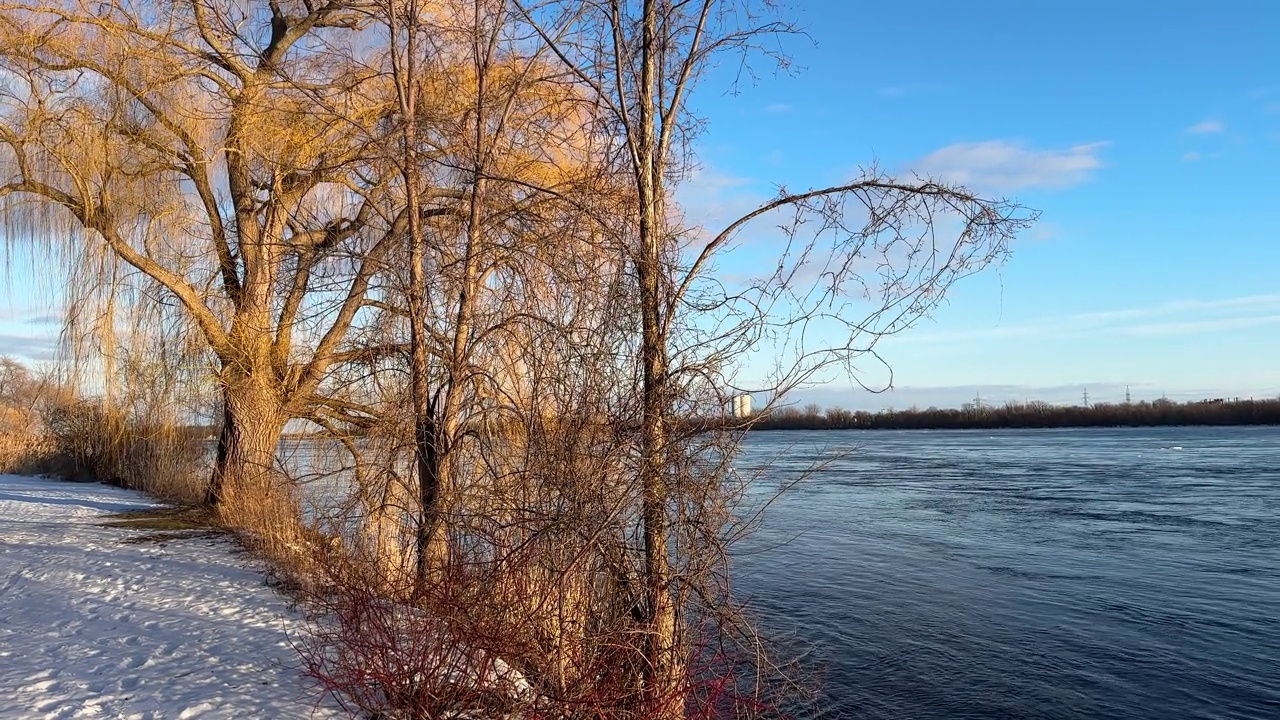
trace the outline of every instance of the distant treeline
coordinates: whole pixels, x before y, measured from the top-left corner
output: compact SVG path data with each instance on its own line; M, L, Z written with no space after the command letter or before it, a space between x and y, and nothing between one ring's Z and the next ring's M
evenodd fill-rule
M1057 406L1042 402L1012 403L999 406L886 410L874 413L833 408L824 410L814 404L803 409L784 408L771 411L751 425L754 430L811 429L970 429L1214 425L1263 425L1280 424L1280 399L1214 399L1182 403L1163 400L1117 404L1095 404L1087 406Z

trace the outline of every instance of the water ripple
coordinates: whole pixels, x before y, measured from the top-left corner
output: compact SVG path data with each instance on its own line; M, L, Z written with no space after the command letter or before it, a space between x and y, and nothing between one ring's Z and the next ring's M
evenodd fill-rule
M756 433L748 437L738 468L759 478L753 486L761 501L819 461L825 463L769 509L760 532L744 544L735 562L738 588L768 625L818 649L826 666L826 697L816 718L1098 718L1280 718L1280 430L1270 428L1160 428L984 432Z

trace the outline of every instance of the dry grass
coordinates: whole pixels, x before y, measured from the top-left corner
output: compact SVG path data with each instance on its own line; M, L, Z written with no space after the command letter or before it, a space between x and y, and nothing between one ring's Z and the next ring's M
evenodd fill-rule
M259 475L253 480L236 482L225 487L221 501L216 508L216 521L220 526L233 532L247 548L267 561L274 579L284 592L297 596L319 579L317 567L334 543L332 539L304 521L296 484L283 474L274 472Z
M208 476L205 456L207 451L203 440L175 423L135 420L121 412L107 409L95 401L79 400L51 405L44 414L52 460L43 471L70 479L97 480L145 492L166 501L183 505L197 505L203 502Z
M74 481L99 481L143 492L179 507L163 511L174 515L161 524L180 517L183 523L195 518L196 527L185 529L199 531L218 529L233 532L250 549L268 560L275 574L288 584L306 582L317 542L324 544L323 536L304 526L295 482L275 471L228 487L216 511L206 506L211 449L204 435L162 418L137 419L124 411L106 407L94 399L68 399L46 403L40 412L44 433L0 433L0 473L47 474ZM138 523L123 517L115 521L131 527ZM158 522L155 516L148 516L144 525Z
M0 432L0 473L32 475L52 472L57 464L56 444L48 437L32 433Z
M254 544L273 556L280 554L289 554L291 545L296 544L301 535L300 524L301 509L295 491L285 479L265 473L250 481L243 481L227 485L217 511L220 521L226 526L238 529L248 536Z

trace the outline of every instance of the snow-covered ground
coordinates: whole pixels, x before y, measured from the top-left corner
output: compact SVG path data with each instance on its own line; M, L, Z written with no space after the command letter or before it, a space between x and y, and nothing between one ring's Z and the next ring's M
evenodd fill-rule
M300 619L264 581L261 571L228 540L214 537L181 538L160 542L125 542L147 531L100 526L105 514L156 505L142 494L102 485L70 483L0 474L0 718L302 718L343 716L300 672L289 638L302 628Z

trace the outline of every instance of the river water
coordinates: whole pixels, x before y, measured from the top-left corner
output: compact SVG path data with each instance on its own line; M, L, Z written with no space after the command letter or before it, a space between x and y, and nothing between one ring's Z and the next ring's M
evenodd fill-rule
M763 501L816 462L822 465L772 502L757 533L735 548L735 589L775 633L792 633L799 644L810 646L826 671L822 718L962 719L966 718L1280 718L1280 428L1163 428L980 431L762 432L750 434L737 464L743 473L755 473L750 501Z

